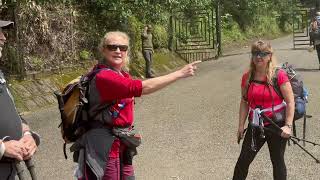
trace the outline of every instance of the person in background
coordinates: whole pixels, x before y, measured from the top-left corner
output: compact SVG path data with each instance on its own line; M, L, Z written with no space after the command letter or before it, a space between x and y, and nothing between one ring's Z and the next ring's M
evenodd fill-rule
M147 78L153 78L154 76L151 71L153 59L153 41L152 43L153 38L152 33L152 29L151 25L146 25L141 36L142 42L142 53L146 63L145 76Z

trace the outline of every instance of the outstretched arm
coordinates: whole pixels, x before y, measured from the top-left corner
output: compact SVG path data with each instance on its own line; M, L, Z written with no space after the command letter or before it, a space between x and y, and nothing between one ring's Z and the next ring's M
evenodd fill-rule
M146 80L142 82L142 93L143 95L150 94L163 88L176 81L180 79L189 77L194 75L196 68L196 64L200 63L202 61L196 61L194 62L189 64L185 66L181 69L169 74L162 76Z

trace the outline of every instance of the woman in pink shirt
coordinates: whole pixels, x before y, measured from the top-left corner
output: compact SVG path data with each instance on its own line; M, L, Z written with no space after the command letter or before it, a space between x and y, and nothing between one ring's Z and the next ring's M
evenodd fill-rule
M249 167L254 158L265 142L267 142L273 167L273 176L275 180L285 180L287 176L286 166L284 160L284 156L287 139L290 137L294 113L294 97L290 83L287 74L282 70L276 71L276 61L270 43L261 41L258 41L252 44L251 51L252 56L250 62L249 71L243 74L241 86L242 98L240 102L239 119L238 134L237 132L238 141L244 137L241 152L234 171L233 180L241 180L246 179ZM261 110L265 110L264 114L274 120L281 128L283 132L280 136L269 131L262 131L263 127L274 128L267 122L261 118L257 118L256 111L257 107ZM283 98L278 95L274 89L273 77L277 75L277 83L283 96ZM245 136L244 135L244 127L247 116L249 120L248 127Z
M77 172L77 176L79 180L129 180L135 180L132 162L132 157L136 154L135 149L127 146L115 133L115 128L131 130L134 122L134 97L150 94L165 87L170 84L180 79L195 75L197 61L187 65L181 69L167 75L145 80L133 79L126 70L129 62L129 58L128 54L129 48L129 39L128 35L122 32L116 31L107 33L102 40L100 46L100 51L103 57L103 61L95 66L94 70L100 70L93 79L90 85L89 96L89 101L90 107L106 106L104 105L112 104L111 108L105 109L108 112L99 114L93 117L103 117L102 122L107 122L111 115L112 123L102 125L104 129L110 130L112 138L107 132L105 136L100 135L95 138L88 137L88 132L83 136L90 140L86 141L89 146L83 145L86 147L94 147L93 151L86 149L90 152L95 152L84 157L92 157L81 161L79 164L85 163L84 168L80 168ZM99 166L94 167L88 164L88 159L92 162L105 162L102 174ZM99 148L96 141L110 139L107 143L103 143ZM92 158L97 158L92 160Z

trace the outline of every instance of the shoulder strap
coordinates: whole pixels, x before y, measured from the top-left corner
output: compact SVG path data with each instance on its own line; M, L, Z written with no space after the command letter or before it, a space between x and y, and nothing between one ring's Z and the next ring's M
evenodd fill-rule
M281 92L280 87L278 83L278 75L281 68L276 68L274 75L272 79L272 81L273 85L272 85L275 91L279 97L283 98L283 96Z
M91 81L100 71L107 70L113 70L109 68L96 68L94 69L84 76L82 77L84 78L80 80L84 81Z
M82 76L79 82L80 96L81 101L86 104L88 103L88 99L86 97L88 89L88 85L89 85L91 80L100 72L104 70L112 70L109 68L94 68L94 69L85 75Z

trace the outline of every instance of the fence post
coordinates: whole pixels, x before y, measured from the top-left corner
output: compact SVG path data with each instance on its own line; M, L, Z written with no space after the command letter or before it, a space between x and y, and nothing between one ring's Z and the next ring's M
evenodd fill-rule
M215 9L216 13L216 26L217 42L217 46L218 50L217 55L218 57L222 55L222 48L221 31L221 11L220 13L221 9L220 0L217 0L215 1L216 5Z

